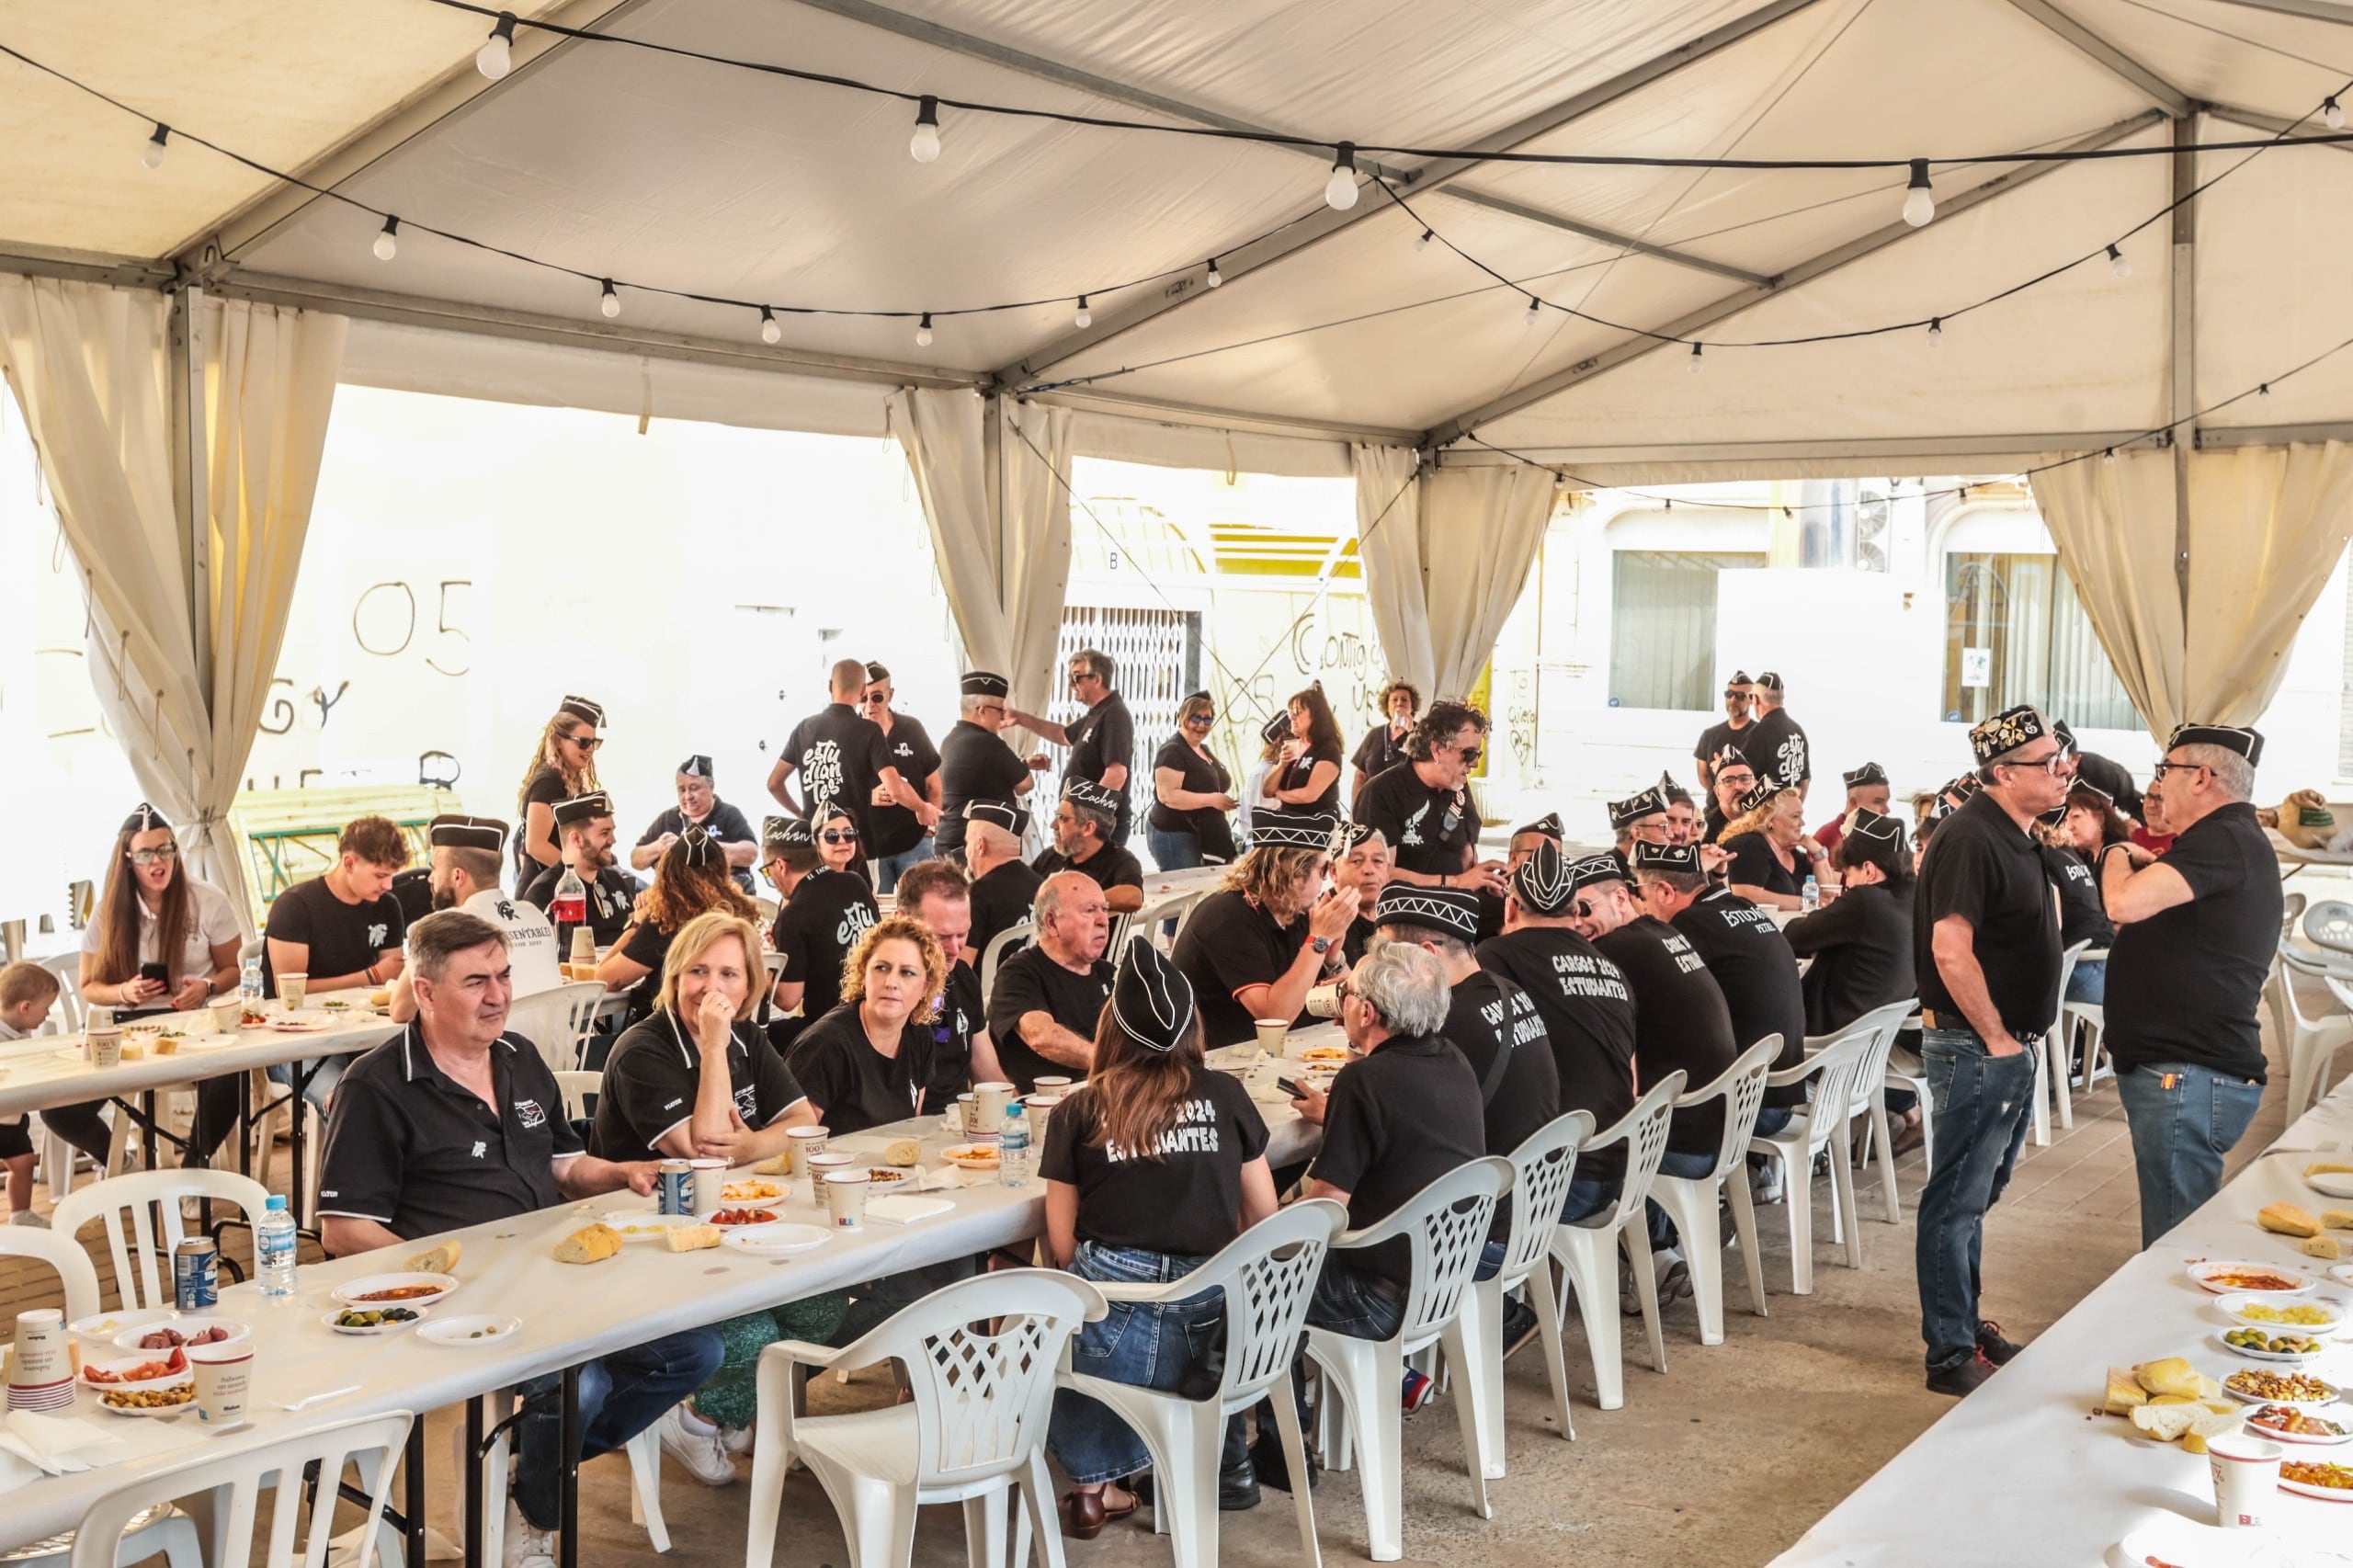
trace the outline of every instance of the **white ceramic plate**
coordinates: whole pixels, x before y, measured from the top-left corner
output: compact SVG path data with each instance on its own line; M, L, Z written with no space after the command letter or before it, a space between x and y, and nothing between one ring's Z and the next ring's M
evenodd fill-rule
M2321 1173L2303 1178L2307 1184L2325 1195L2338 1198L2353 1198L2353 1173Z
M2305 1496L2342 1504L2353 1504L2353 1489L2324 1487L2289 1478L2283 1475L2279 1483L2281 1489Z
M2285 1296L2267 1293L2222 1296L2214 1304L2225 1314L2243 1325L2257 1328L2268 1334L2293 1333L2325 1338L2343 1328L2347 1318L2345 1305L2326 1299L2300 1301ZM2310 1307L2318 1310L2328 1321L2318 1324L2286 1323L2246 1315L2253 1308L2276 1312Z
M2288 1445L2327 1448L2338 1447L2353 1441L2353 1429L2349 1429L2346 1435L2336 1437L2294 1434L2255 1424L2251 1419L2245 1429L2249 1433ZM2347 1425L2347 1413L2341 1412L2332 1415L2318 1411L2311 1413L2341 1426ZM2317 1457L2328 1460L2331 1456L2322 1455Z
M2328 1270L2329 1276L2335 1282L2349 1287L2353 1287L2353 1264L2344 1264L2333 1267Z
M2297 1369L2317 1360L2325 1354L2325 1349L2302 1353L2286 1353L2258 1350L2230 1343L2226 1337L2230 1330L2216 1330L2213 1340L2221 1348L2236 1357L2261 1363ZM2267 1326L2260 1331L2274 1335L2296 1333L2291 1329L2274 1329Z
M367 1307L394 1305L421 1309L436 1304L459 1289L460 1280L443 1274L421 1272L399 1272L367 1276L346 1282L333 1290L333 1300L343 1305ZM372 1301L361 1299L372 1292L427 1283L438 1287L434 1294L407 1297L390 1301Z
M465 1347L485 1345L503 1339L521 1329L521 1319L498 1314L468 1314L428 1322L416 1329L419 1337L438 1345Z
M2232 1379L2249 1376L2253 1369L2234 1373L2222 1380L2223 1392L2227 1397L2250 1405L2274 1404L2309 1412L2324 1411L2336 1403L2342 1391L2325 1380L2312 1379L2327 1391L2325 1395L2308 1399L2287 1399L2246 1392L2234 1385Z
M820 1226L781 1221L756 1227L739 1227L729 1231L722 1240L722 1245L759 1256L787 1256L811 1250L825 1244L831 1237L831 1232Z
M760 1207L772 1206L789 1200L790 1189L787 1177L745 1176L723 1183L721 1191L721 1207Z
M668 1230L690 1226L704 1222L691 1215L665 1215L648 1210L610 1211L598 1217L598 1221L620 1233L624 1243L660 1240Z
M167 1328L182 1335L184 1342L198 1333L217 1326L229 1330L228 1338L209 1342L219 1344L244 1342L251 1337L251 1328L247 1324L206 1313L192 1313L165 1321L128 1327L116 1336L115 1343L126 1354L167 1355L171 1346L147 1351L139 1343L141 1337L160 1328Z
M2188 1272L2191 1278L2210 1293L2223 1296L2241 1294L2277 1296L2302 1294L2313 1290L2314 1283L2311 1277L2296 1269L2268 1263L2245 1260L2208 1260L2190 1266ZM2295 1282L2277 1290L2255 1290L2245 1285L2216 1281L2216 1277L2243 1270L2277 1277Z
M238 1043L241 1037L237 1034L207 1031L185 1035L176 1042L181 1051L196 1051L215 1049Z
M104 1312L75 1320L67 1325L68 1332L85 1339L104 1339L111 1343L115 1335L133 1327L171 1322L180 1315L175 1309L153 1308Z
M320 1320L323 1325L339 1335L362 1337L378 1336L399 1333L416 1326L429 1314L426 1309L409 1307L415 1316L406 1321L382 1324L371 1326L345 1326L337 1321L345 1310L369 1310L365 1309L341 1309L323 1314ZM389 1303L392 1306L401 1306L404 1303Z

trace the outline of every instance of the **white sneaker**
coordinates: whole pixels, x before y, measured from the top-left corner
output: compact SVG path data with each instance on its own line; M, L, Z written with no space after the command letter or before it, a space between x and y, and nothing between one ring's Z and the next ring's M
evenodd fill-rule
M50 1220L28 1210L12 1212L9 1221L10 1225L46 1230L50 1228Z
M752 1452L755 1442L755 1433L751 1427L734 1428L721 1426L719 1430L722 1446L729 1455L744 1455Z
M717 1428L699 1435L688 1430L682 1419L683 1406L673 1406L655 1423L661 1449L707 1486L717 1487L733 1484L739 1478Z
M1784 1201L1785 1190L1781 1166L1779 1161L1768 1161L1763 1166L1750 1168L1749 1176L1752 1203L1756 1207L1770 1206Z
M538 1528L531 1525L510 1495L507 1501L501 1551L502 1568L555 1568L553 1532Z

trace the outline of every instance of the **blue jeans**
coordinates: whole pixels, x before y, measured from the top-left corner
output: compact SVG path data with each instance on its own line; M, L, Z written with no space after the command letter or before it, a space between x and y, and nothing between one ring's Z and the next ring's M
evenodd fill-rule
M874 891L879 894L893 893L899 879L905 871L919 862L936 858L935 838L927 833L917 844L904 852L874 858L871 862L874 878Z
M1693 1180L1706 1177L1715 1169L1716 1156L1712 1153L1690 1153L1669 1151L1662 1157L1658 1175ZM1654 1200L1646 1200L1646 1219L1650 1243L1654 1250L1676 1246L1677 1233L1665 1210Z
M1112 1301L1105 1320L1083 1325L1071 1348L1072 1371L1143 1388L1176 1392L1190 1373L1204 1382L1211 1353L1223 1344L1223 1292L1212 1290L1182 1301L1154 1305ZM1089 1485L1120 1480L1149 1466L1149 1451L1136 1433L1104 1403L1067 1389L1056 1390L1048 1439L1056 1459L1074 1484ZM1082 1278L1108 1282L1154 1284L1178 1279L1198 1267L1201 1259L1087 1243L1081 1243L1070 1270ZM1222 1467L1232 1469L1246 1458L1246 1438L1239 1415L1227 1421Z
M1306 1316L1309 1324L1361 1339L1381 1340L1394 1336L1403 1324L1405 1290L1384 1277L1328 1256L1315 1283ZM1302 1334L1292 1369L1293 1391L1303 1428L1310 1414L1305 1400L1304 1351L1306 1336ZM1261 1438L1271 1443L1276 1427L1271 1401L1267 1398L1256 1407Z
M2224 1157L2242 1136L2259 1106L2264 1085L2254 1081L2181 1062L2137 1066L2118 1072L2117 1080L2131 1138L2140 1193L2143 1245L2150 1246L2219 1191Z
M1187 831L1169 832L1148 826L1149 847L1155 866L1161 872L1198 868L1203 864L1197 836Z
M721 1365L725 1351L720 1335L705 1327L660 1337L582 1364L578 1373L578 1416L583 1460L620 1449L709 1380ZM562 1461L560 1374L549 1374L519 1384L517 1392L528 1403L520 1424L513 1493L520 1512L534 1528L551 1530L559 1525Z
M302 1064L309 1073L302 1096L324 1118L328 1114L330 1095L355 1056L335 1056L304 1061ZM287 1064L281 1063L265 1069L268 1080L281 1086L291 1086L293 1070Z
M2031 1119L2035 1058L2030 1048L2007 1057L1995 1057L1977 1035L1965 1028L1924 1029L1921 1052L1932 1093L1936 1160L1919 1204L1915 1261L1927 1370L1932 1374L1957 1367L1977 1354L1984 1217L2007 1184Z
M2064 996L2065 1001L2104 1006L2107 960L2086 961L2079 960L2071 972Z
M1560 1223L1574 1223L1588 1217L1615 1199L1619 1190L1619 1183L1573 1177L1565 1197L1560 1218ZM1489 1240L1483 1246L1481 1261L1474 1273L1474 1278L1481 1281L1495 1278L1506 1256L1506 1243L1499 1238Z

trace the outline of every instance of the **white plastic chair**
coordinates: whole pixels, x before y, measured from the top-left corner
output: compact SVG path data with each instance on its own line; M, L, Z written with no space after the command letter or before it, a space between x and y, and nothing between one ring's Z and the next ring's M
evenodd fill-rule
M2102 1066L2106 1054L2104 1037L2104 1004L2065 1001L2063 989L2059 1033L2072 1065L2074 1043L2080 1035L2083 1044L2084 1071L2081 1084L2087 1094L2102 1076L2112 1076L2112 1065ZM2109 955L2107 949L2090 949L2078 955L2077 963L2105 962Z
M1595 1129L1590 1111L1567 1112L1529 1136L1509 1156L1515 1174L1510 1221L1504 1258L1495 1276L1472 1282L1473 1308L1462 1316L1467 1375L1482 1383L1486 1475L1495 1480L1506 1472L1503 1345L1505 1300L1511 1290L1525 1285L1539 1320L1538 1332L1563 1439L1574 1439L1560 1322L1560 1306L1549 1260L1551 1241L1575 1171L1579 1152Z
M51 1016L59 1020L62 1033L74 1034L82 1032L86 1017L86 1009L80 987L81 953L74 951L36 960L40 967L51 972L59 981L60 990Z
M2272 978L2269 997L2279 1039L2285 1047L2290 1070L2286 1117L2291 1121L2318 1098L2336 1052L2353 1042L2353 1017L2343 1011L2352 992L2339 991L2339 975L2283 942L2280 950L2281 960ZM2322 981L2339 1011L2320 1017L2307 1014L2294 984L2298 975Z
M369 1568L382 1519L383 1505L413 1418L400 1412L290 1431L281 1428L241 1438L231 1435L208 1442L203 1456L126 1481L95 1501L85 1512L71 1549L71 1568L111 1568L137 1558L125 1555L142 1536L124 1537L125 1528L161 1501L213 1493L215 1563L243 1566L251 1562L260 1492L267 1485L275 1490L268 1539L260 1562L267 1568L290 1568L299 1559L308 1568L324 1568L333 1536L338 1483L347 1464L355 1466L369 1497L368 1520L357 1540L358 1556L351 1568ZM199 1568L203 1561L185 1516L167 1517L188 1531L188 1557L171 1552L172 1568ZM314 1462L319 1468L317 1500L303 1528L304 1470Z
M1861 1267L1861 1243L1855 1214L1854 1180L1847 1135L1854 1110L1855 1086L1872 1042L1873 1031L1858 1024L1841 1034L1801 1065L1768 1074L1768 1086L1781 1087L1817 1078L1812 1101L1802 1108L1793 1108L1790 1119L1779 1134L1753 1136L1748 1148L1781 1161L1784 1172L1784 1201L1789 1212L1793 1294L1806 1295L1813 1292L1812 1164L1816 1154L1828 1149L1834 1212L1834 1240L1843 1235L1850 1267Z
M561 1073L577 1068L582 1062L587 1036L608 993L601 983L593 982L562 983L555 988L514 1000L509 1010L508 1031L531 1041L551 1071Z
M2317 946L2353 957L2353 903L2341 900L2323 900L2310 904L2302 916L2304 934Z
M1654 1177L1650 1197L1665 1210L1676 1226L1693 1288L1700 1344L1712 1346L1723 1341L1723 1277L1718 1198L1720 1189L1728 1197L1746 1271L1752 1309L1758 1317L1767 1315L1761 1256L1745 1161L1774 1062L1781 1051L1782 1040L1777 1032L1759 1039L1713 1082L1677 1098L1674 1109L1685 1111L1719 1099L1724 1106L1725 1129L1714 1168L1704 1177L1682 1178L1661 1173Z
M645 1528L654 1552L666 1555L672 1546L660 1500L661 1451L657 1426L648 1426L628 1440L623 1449L631 1474L631 1521ZM484 1456L477 1481L483 1497L498 1501L507 1496L513 1455L511 1434L502 1433ZM506 1517L503 1502L494 1501L484 1511L484 1562L501 1560ZM517 1403L511 1389L496 1391L485 1397L485 1429L496 1428L514 1414ZM462 1468L465 1431L461 1425L450 1434Z
M1203 1400L1071 1372L1066 1351L1058 1384L1102 1402L1138 1434L1153 1459L1153 1509L1155 1531L1171 1535L1176 1568L1212 1568L1220 1560L1217 1490L1222 1442L1227 1417L1267 1397L1274 1408L1290 1474L1306 1474L1304 1440L1290 1369L1313 1290L1330 1245L1347 1226L1346 1208L1326 1199L1295 1203L1259 1222L1182 1279L1154 1285L1097 1284L1106 1301L1144 1303L1183 1301L1213 1290L1222 1290L1226 1333L1222 1380L1215 1394ZM1302 1485L1293 1495L1303 1563L1321 1562L1311 1491ZM1016 1520L1013 1562L1028 1561L1027 1515Z
M569 1121L589 1118L593 1114L588 1103L589 1096L601 1094L602 1074L583 1070L558 1070L553 1073L563 1097L565 1117Z
M1350 1441L1339 1449L1344 1462L1350 1448L1358 1450L1371 1560L1389 1562L1402 1557L1402 1411L1399 1395L1406 1357L1440 1343L1450 1363L1470 1369L1462 1323L1474 1301L1469 1287L1487 1238L1496 1203L1512 1187L1516 1174L1508 1159L1487 1155L1437 1178L1380 1222L1342 1236L1333 1246L1334 1256L1403 1238L1411 1249L1411 1278L1397 1335L1377 1342L1309 1325L1307 1350L1323 1372L1324 1396L1343 1402ZM1465 1375L1458 1390L1458 1412L1477 1515L1493 1517L1486 1489L1484 1393L1477 1378Z
M983 1275L941 1288L840 1350L791 1340L767 1346L758 1361L756 1428L746 1551L746 1568L771 1568L786 1466L795 1455L816 1475L842 1520L852 1568L891 1568L911 1562L918 1506L962 1503L972 1563L1001 1563L1004 1514L1016 1486L1049 1568L1063 1568L1061 1537L1044 1452L1057 1365L1080 1324L1103 1318L1106 1301L1093 1284L1054 1270L1021 1269ZM813 1417L801 1413L795 1367L852 1368L889 1359L904 1365L913 1403L847 1415Z
M1842 1034L1870 1028L1874 1033L1855 1076L1850 1116L1867 1119L1865 1147L1854 1168L1859 1173L1876 1155L1886 1220L1891 1225L1901 1222L1901 1204L1893 1155L1893 1130L1886 1110L1883 1085L1889 1075L1894 1045L1904 1023L1919 1007L1915 998L1883 1006L1856 1019ZM1807 1042L1809 1052L1827 1041L1810 1037Z
M2074 1125L2066 1051L2065 1011L2063 1002L2059 1020L2029 1048L2036 1056L2032 1111L2032 1138L2038 1148L2050 1145L2051 1108L2055 1104L2062 1130L2072 1131ZM2090 946L2086 939L2063 949L2058 995L2063 998L2077 962Z
M984 1007L994 994L994 982L1000 964L1011 952L1030 940L1035 933L1034 921L1024 920L998 933L991 938L982 957L979 972L983 992Z
M1598 1408L1611 1411L1623 1405L1621 1335L1615 1264L1622 1246L1637 1287L1655 1370L1665 1372L1665 1357L1644 1207L1666 1149L1674 1107L1687 1079L1679 1069L1658 1080L1617 1123L1585 1141L1579 1158L1588 1164L1596 1152L1619 1142L1626 1145L1625 1168L1618 1199L1592 1217L1554 1226L1549 1250L1574 1293L1595 1368Z
M182 1201L194 1199L238 1204L249 1227L258 1227L266 1212L268 1194L259 1182L233 1172L199 1168L134 1172L107 1179L71 1194L56 1205L51 1217L52 1233L70 1240L91 1220L103 1220L119 1295L124 1307L169 1307L175 1302L167 1259L188 1233Z
M1915 1095L1921 1115L1922 1153L1925 1168L1934 1171L1933 1131L1937 1108L1925 1063L1914 1051L1895 1050L1904 1030L1901 1023L1892 1035L1889 1063L1881 1076L1881 1089L1904 1088ZM1912 1023L1917 1017L1917 1007L1903 1023ZM1892 1143L1881 1146L1892 1151Z

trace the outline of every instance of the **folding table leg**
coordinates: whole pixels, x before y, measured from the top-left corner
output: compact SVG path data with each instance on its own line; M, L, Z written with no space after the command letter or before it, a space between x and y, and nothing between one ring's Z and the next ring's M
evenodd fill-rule
M480 1456L483 1448L483 1396L477 1395L465 1402L463 1460L459 1483L463 1502L463 1545L466 1568L485 1568L485 1507ZM421 1551L411 1568L424 1568ZM417 1424L420 1431L424 1423L421 1416Z
M427 1549L426 1510L426 1483L425 1449L425 1416L420 1413L410 1427L406 1442L403 1476L404 1483L404 1568L425 1568Z
M578 1568L578 1471L582 1441L579 1407L579 1364L565 1368L561 1378L560 1494L560 1538L558 1558L559 1568Z

